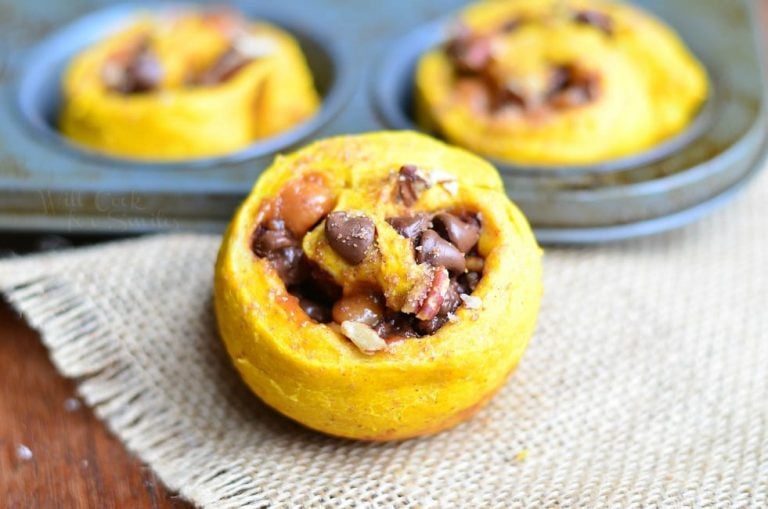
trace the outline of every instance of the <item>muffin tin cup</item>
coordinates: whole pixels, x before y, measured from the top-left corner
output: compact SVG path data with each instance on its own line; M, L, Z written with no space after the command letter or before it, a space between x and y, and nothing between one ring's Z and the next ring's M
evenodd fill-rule
M319 0L311 3L289 0L254 10L251 2L238 6L248 17L270 21L292 33L302 46L324 102L319 112L312 118L281 135L257 141L245 149L224 156L166 162L116 158L86 149L62 137L53 125L60 103L59 79L69 59L79 51L146 12L160 12L195 7L191 4L125 4L101 8L55 31L28 53L22 43L11 43L11 61L18 64L13 86L5 87L0 115L0 228L124 233L165 230L217 230L224 226L261 171L280 153L318 138L336 134L388 129L418 129L410 117L414 67L422 52L444 41L450 13L466 3L462 0L394 0L383 5L340 4L334 0ZM637 0L638 5L655 13L676 29L708 69L713 93L689 127L675 138L642 153L595 165L546 167L512 165L496 161L509 195L530 218L540 241L547 243L590 243L656 233L690 222L734 195L762 167L768 134L762 53L753 2L746 0L725 3L718 0ZM0 30L7 22L19 26L18 19L1 19ZM39 10L30 10L29 22L34 24Z
M759 33L757 25L742 35L739 59L712 58L713 41L707 40L706 32L697 32L694 26L672 22L707 68L711 92L706 102L686 129L671 139L637 154L592 165L567 166L519 165L490 160L500 171L509 195L524 211L535 227L539 240L546 243L592 243L616 240L664 231L694 220L734 195L763 166L768 134L761 51L750 34ZM445 43L454 19L446 18L422 26L396 41L381 62L378 79L373 81L371 93L382 122L396 129L418 129L413 117L414 74L420 55ZM748 2L738 2L743 9L743 22L749 26L754 7ZM745 94L739 88L746 76L753 85L752 94ZM682 5L677 15L661 16L681 19L689 13ZM661 4L654 7L662 12L675 8ZM700 9L697 14L708 14L707 9Z
M413 113L415 108L414 97L415 70L421 55L446 43L455 24L454 17L448 17L424 25L398 40L382 60L377 77L373 82L371 91L378 115L383 123L394 129L421 129L415 121ZM597 183L602 175L621 172L653 163L680 151L700 137L714 123L718 100L718 88L714 82L711 87L712 92L690 123L683 131L667 140L639 153L589 165L569 165L517 164L488 158L503 174L516 177L531 178L549 177L564 181L583 182L587 180ZM706 66L712 83L713 72L710 66Z
M296 38L301 47L322 99L322 105L312 117L282 133L255 141L243 149L217 156L163 160L114 156L83 146L64 137L55 126L62 101L60 83L68 62L83 49L131 25L144 15L166 15L200 8L199 5L180 3L161 4L137 3L119 5L90 14L67 26L40 43L28 57L28 61L21 73L16 90L16 107L20 120L30 128L35 136L43 137L47 142L75 157L88 158L97 163L130 169L160 169L212 167L272 156L276 153L299 144L332 120L346 103L353 87L349 59L342 47L320 30L268 13L259 13L249 9L242 9L251 18L265 20L283 28Z

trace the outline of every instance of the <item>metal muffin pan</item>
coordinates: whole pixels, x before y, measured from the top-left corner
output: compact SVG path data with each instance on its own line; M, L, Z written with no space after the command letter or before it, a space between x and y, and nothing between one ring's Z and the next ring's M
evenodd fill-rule
M114 158L83 149L62 138L55 129L61 74L71 56L143 12L179 8L178 4L125 4L103 7L104 1L58 2L52 10L45 0L31 0L20 5L12 0L0 0L5 15L0 18L0 33L11 34L0 40L2 103L0 110L0 229L120 233L183 229L220 230L274 155L322 136L391 128L416 128L409 115L413 72L419 54L445 39L448 15L468 2L455 0L396 0L362 6L354 2L286 0L277 5L234 4L249 17L268 19L291 31L302 45L324 100L322 111L312 119L285 134L257 142L242 151L222 157L160 163ZM729 198L760 168L765 151L768 128L761 48L753 1L687 0L647 0L635 2L672 24L709 69L714 93L689 129L676 138L642 154L594 166L549 168L521 167L497 163L509 194L530 218L542 243L596 242L660 232L691 221ZM30 44L42 27L47 34ZM214 5L221 2L198 2L190 5Z

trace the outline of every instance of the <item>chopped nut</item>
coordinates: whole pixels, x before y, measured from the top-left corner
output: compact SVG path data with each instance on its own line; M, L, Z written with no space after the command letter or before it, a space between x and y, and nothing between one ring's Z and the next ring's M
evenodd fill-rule
M482 305L482 301L480 297L465 294L461 294L460 297L464 303L465 307L469 309L480 309Z
M434 169L429 171L428 175L428 180L432 185L437 184L444 184L450 182L457 182L457 177L450 173L440 169Z
M276 52L276 44L273 39L263 36L254 35L246 32L238 35L232 42L233 47L242 55L248 58L253 59L264 57Z
M203 85L212 85L221 83L231 78L243 68L256 59L266 57L275 51L275 42L268 38L256 36L247 32L241 32L233 38L230 48L223 52L210 68L197 77L197 83Z
M213 64L194 80L196 84L208 86L223 83L234 76L238 72L252 61L253 59L244 55L234 48L230 48L223 52L213 63Z
M430 186L439 185L445 189L449 194L454 195L458 194L459 184L457 178L452 174L443 170L437 169L430 170L427 175L427 181L429 182Z
M417 202L421 193L431 186L427 178L417 166L410 164L406 164L401 167L398 173L396 190L398 199L408 207Z
M370 326L363 323L348 321L344 321L341 325L341 332L348 338L364 353L370 355L386 349L387 345L386 341L379 336Z
M448 181L444 182L439 183L450 195L455 196L458 194L459 185L457 181Z
M419 278L419 280L414 282L412 289L409 291L404 304L401 308L402 313L417 313L432 287L435 276L436 269L434 267L428 266L428 270L425 272L424 277Z
M419 320L429 320L435 317L439 312L450 284L448 272L444 267L438 267L436 271L430 288L416 315Z

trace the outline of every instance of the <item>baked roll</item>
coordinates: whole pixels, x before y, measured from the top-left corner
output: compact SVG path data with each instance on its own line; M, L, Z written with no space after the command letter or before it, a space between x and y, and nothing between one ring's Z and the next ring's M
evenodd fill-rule
M264 402L298 422L331 435L368 440L392 440L439 432L469 417L501 387L521 358L534 328L542 290L540 250L524 216L507 198L496 170L482 159L419 134L386 132L328 139L313 144L293 154L279 157L263 174L227 229L219 254L215 278L215 304L220 333L236 368L250 387Z
M416 72L416 117L420 125L454 143L500 161L523 164L556 165L591 164L640 152L681 133L696 115L708 95L708 82L705 70L671 28L649 14L628 4L597 0L484 0L463 10L448 43L423 55Z
M97 151L130 158L179 159L221 155L242 149L256 140L286 131L314 114L320 101L305 59L298 44L291 35L273 25L260 21L249 21L230 11L201 12L182 11L173 14L148 16L126 29L88 48L73 59L63 79L63 106L59 127L65 136Z

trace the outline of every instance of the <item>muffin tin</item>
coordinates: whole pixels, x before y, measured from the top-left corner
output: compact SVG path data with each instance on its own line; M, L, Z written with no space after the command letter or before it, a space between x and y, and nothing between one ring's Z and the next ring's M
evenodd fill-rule
M175 9L191 4L125 4L103 7L103 1L57 2L53 9L43 0L20 3L0 0L0 29L2 105L0 109L0 229L119 233L185 229L221 231L259 174L277 154L325 135L385 129L416 129L410 111L413 70L420 53L445 39L451 14L467 2L438 0L394 1L367 5L351 2L286 0L275 5L236 4L248 17L269 19L291 31L301 44L324 100L322 110L312 119L285 134L257 142L243 150L226 156L177 162L143 162L106 156L80 148L61 137L53 126L60 100L59 80L68 60L83 48L129 22L142 12ZM648 0L634 2L662 17L676 29L708 69L714 94L685 133L643 154L592 166L536 168L497 163L510 196L528 214L540 241L547 243L599 242L659 232L690 222L734 195L762 166L768 147L768 114L760 38L754 1L686 0ZM42 29L50 33L32 46L27 38Z

